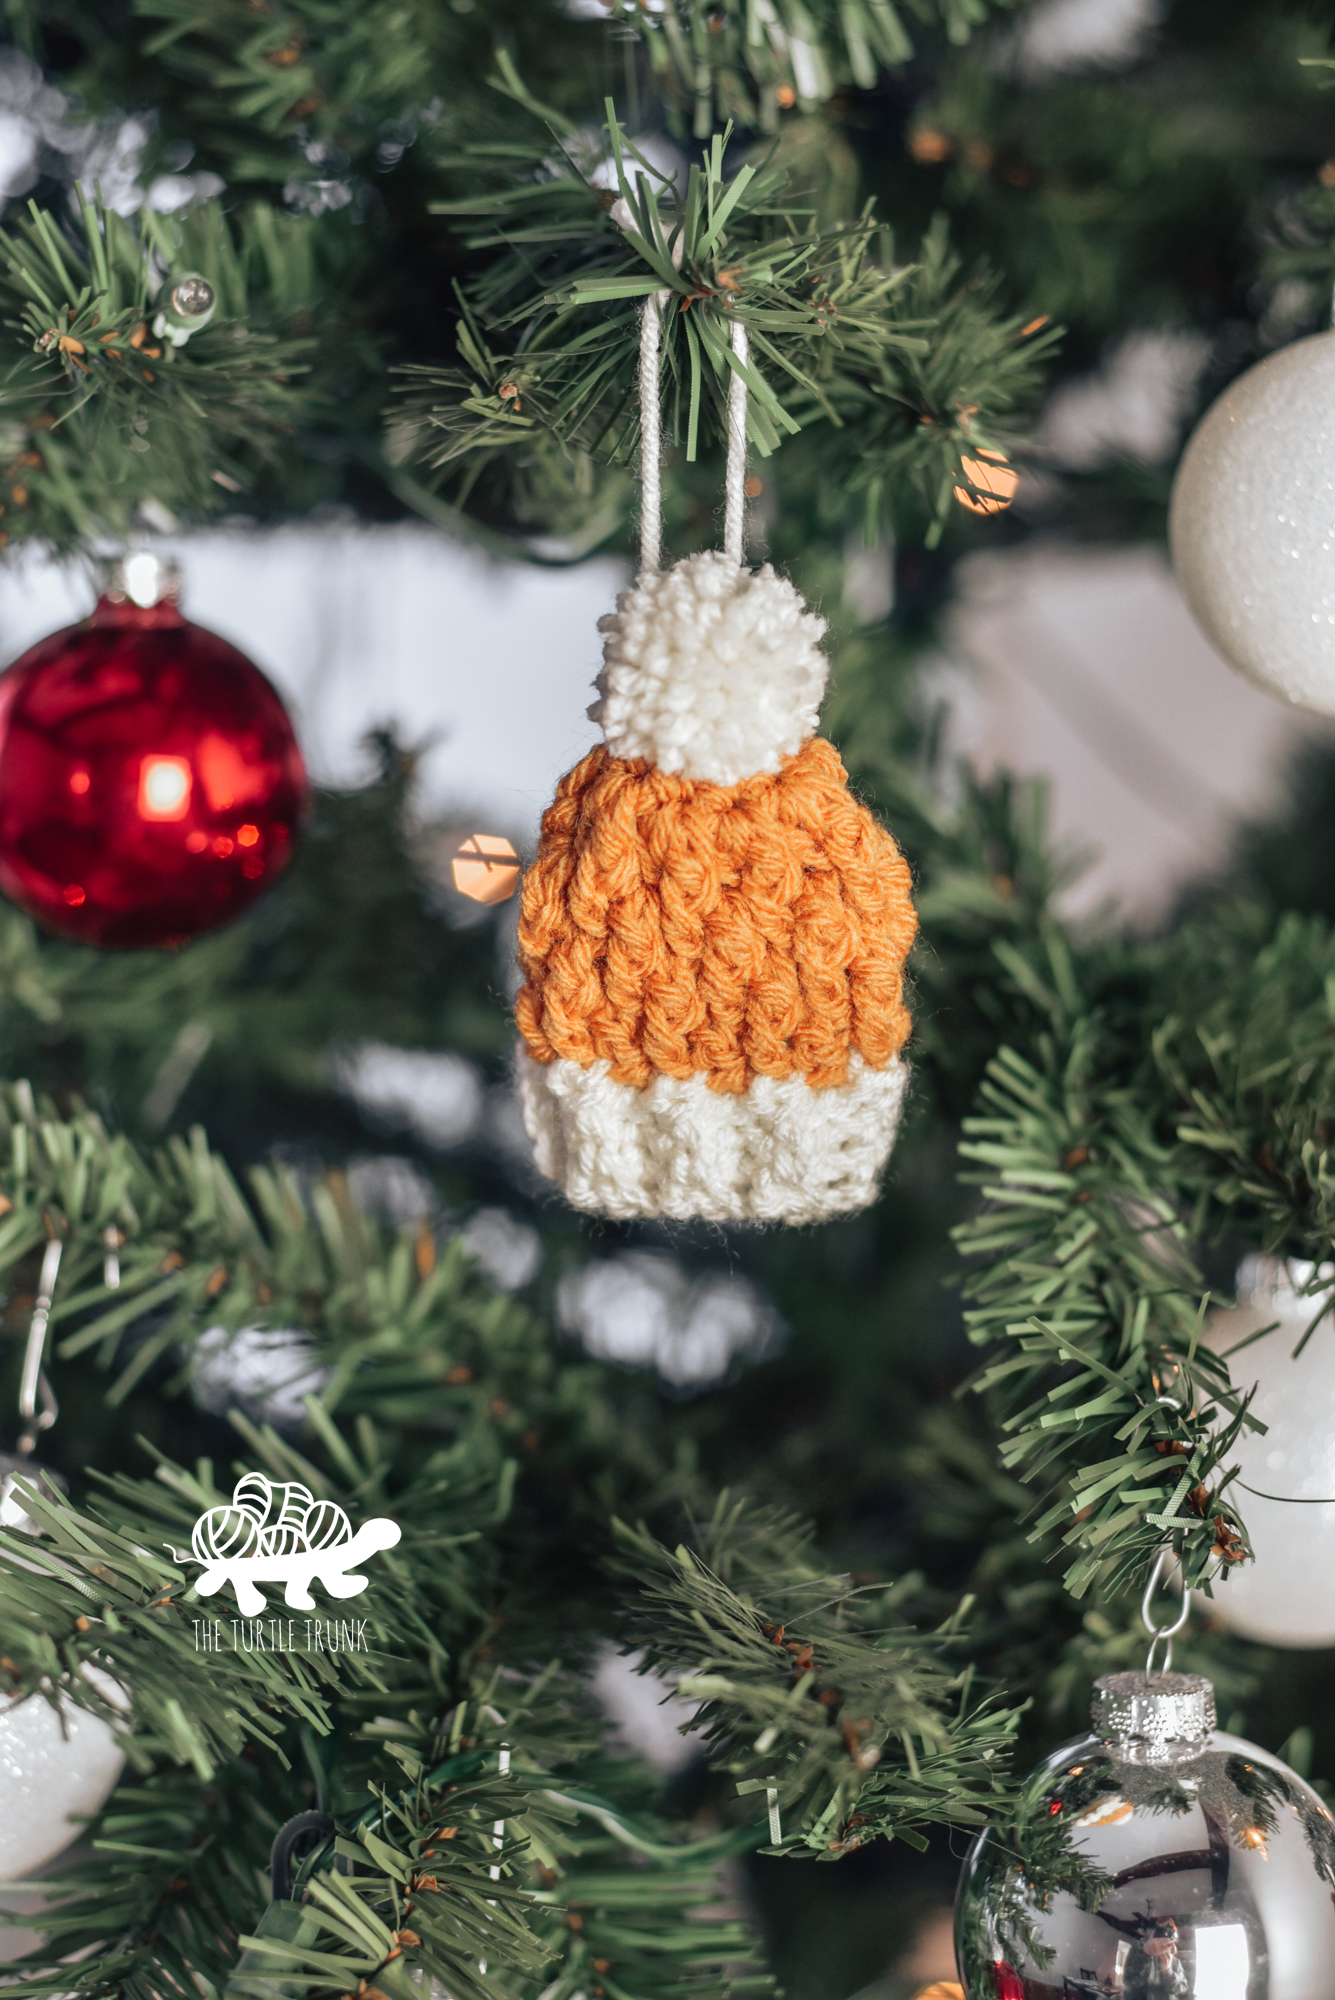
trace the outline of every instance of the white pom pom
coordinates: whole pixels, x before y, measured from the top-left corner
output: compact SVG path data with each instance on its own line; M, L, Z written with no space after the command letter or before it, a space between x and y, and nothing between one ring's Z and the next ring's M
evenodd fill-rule
M827 621L808 611L795 587L767 565L755 573L739 567L722 552L708 551L687 558L663 572L645 577L618 599L617 611L599 622L605 636L604 665L597 682L601 698L588 713L602 724L608 748L616 757L648 759L665 771L724 785L764 772L774 772L815 733L829 665L819 646Z

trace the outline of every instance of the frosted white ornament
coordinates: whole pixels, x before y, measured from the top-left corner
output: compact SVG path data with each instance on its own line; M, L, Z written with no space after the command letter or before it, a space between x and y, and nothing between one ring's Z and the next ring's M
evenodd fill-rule
M1233 383L1207 412L1187 445L1174 484L1168 528L1173 565L1189 605L1209 639L1236 668L1269 693L1320 713L1335 713L1335 331L1300 340L1269 357Z
M0 1882L24 1880L75 1841L84 1829L70 1818L94 1814L106 1803L120 1775L125 1757L109 1725L101 1718L65 1702L64 1723L42 1694L0 1702ZM125 1697L116 1682L93 1666L83 1670L106 1699L119 1708Z
M1238 1308L1214 1315L1207 1333L1208 1344L1221 1355L1269 1324L1277 1328L1235 1354L1228 1366L1239 1391L1258 1385L1251 1412L1268 1427L1264 1435L1242 1431L1229 1455L1245 1485L1258 1491L1238 1493L1256 1560L1233 1569L1226 1582L1216 1582L1210 1608L1242 1637L1292 1648L1335 1645L1335 1505L1285 1504L1288 1499L1312 1501L1335 1495L1335 1316L1326 1311L1296 1361L1292 1351L1323 1305L1321 1295L1301 1295L1314 1274L1312 1265L1257 1256L1247 1258L1238 1272ZM1323 1267L1320 1275L1335 1280L1335 1267ZM1284 1496L1266 1501L1256 1493Z

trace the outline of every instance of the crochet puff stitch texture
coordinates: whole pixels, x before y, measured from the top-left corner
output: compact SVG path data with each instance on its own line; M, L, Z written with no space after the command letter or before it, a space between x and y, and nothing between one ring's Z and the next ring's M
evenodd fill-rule
M726 786L686 779L596 747L562 780L544 821L538 856L524 879L518 950L525 981L515 1008L519 1029L536 1061L604 1062L613 1081L645 1089L657 1074L683 1079L699 1073L714 1091L743 1093L754 1077L801 1077L816 1090L845 1083L854 1050L877 1069L898 1056L911 1026L903 997L903 966L916 929L907 865L891 837L851 794L836 750L817 737L773 774Z
M538 1164L579 1208L613 1215L809 1222L870 1202L896 1132L907 1073L900 1054L911 1026L903 997L904 964L916 930L908 867L892 838L853 796L834 747L813 735L828 665L818 643L825 629L786 580L709 552L641 581L604 623L605 659L597 708L607 739L561 780L522 890L519 1091Z

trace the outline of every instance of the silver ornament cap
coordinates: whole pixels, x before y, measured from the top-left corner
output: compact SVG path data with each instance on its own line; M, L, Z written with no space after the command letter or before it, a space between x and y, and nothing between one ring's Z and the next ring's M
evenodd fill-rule
M128 552L106 566L105 594L114 602L121 603L128 601L143 609L149 609L165 601L177 601L181 590L181 569L175 559L147 549L137 549Z
M1123 1763L1169 1763L1201 1754L1217 1724L1213 1684L1203 1676L1179 1673L1121 1672L1096 1680L1091 1712L1096 1731Z

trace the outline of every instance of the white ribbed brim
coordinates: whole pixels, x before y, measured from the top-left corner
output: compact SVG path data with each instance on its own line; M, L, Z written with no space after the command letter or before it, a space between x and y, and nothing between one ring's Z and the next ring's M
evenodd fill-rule
M816 1090L798 1075L783 1080L757 1076L741 1095L713 1091L702 1074L683 1079L659 1075L644 1089L612 1080L605 1060L585 1068L564 1058L540 1065L522 1047L517 1054L517 1078L526 1128L534 1144L536 1163L576 1209L619 1219L655 1217L802 1224L860 1210L871 1202L896 1135L909 1076L900 1059L877 1071L854 1054L845 1084Z

